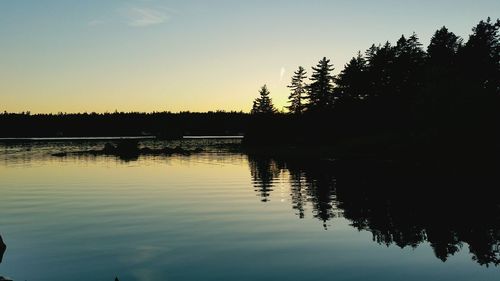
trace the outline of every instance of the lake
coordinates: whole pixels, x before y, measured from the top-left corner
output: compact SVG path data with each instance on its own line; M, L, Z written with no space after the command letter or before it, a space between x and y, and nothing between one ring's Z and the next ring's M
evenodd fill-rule
M499 199L487 192L496 185L486 176L445 173L441 170L429 172L388 163L380 164L337 161L333 159L286 159L239 151L237 140L187 140L175 142L143 141L147 146L178 145L189 147L204 146L204 152L189 155L147 156L124 160L113 156L69 155L65 157L50 156L53 152L85 150L104 146L102 141L74 142L70 141L9 143L0 144L0 234L7 247L0 268L0 276L29 281L78 280L138 280L446 280L499 280L500 222Z

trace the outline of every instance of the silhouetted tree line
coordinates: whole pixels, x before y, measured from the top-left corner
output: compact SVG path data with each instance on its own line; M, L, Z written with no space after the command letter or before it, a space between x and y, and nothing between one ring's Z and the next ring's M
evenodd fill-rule
M361 231L368 231L372 233L374 242L384 245L396 245L401 248L410 247L414 248L428 241L438 259L445 261L463 248L467 247L474 261L485 266L500 264L500 200L493 189L499 184L496 170L462 170L434 169L406 164L402 165L382 164L378 162L338 162L298 159L285 159L278 157L248 154L255 190L264 202L272 201L280 192L273 193L274 184L280 185L283 180L289 179L291 205L299 218L304 218L310 213L322 223L325 228L335 223L334 217L343 217L351 221L351 226Z
M389 42L379 45L373 45L363 53L359 53L349 61L337 77L331 73L334 69L329 59L323 58L313 69L308 82L306 70L301 66L294 74L290 86L289 108L290 115L284 121L282 116L273 115L274 109L258 110L246 138L247 143L330 143L343 139L378 135L409 144L417 144L439 149L447 147L452 150L469 146L493 147L498 139L500 92L500 19L495 22L489 18L476 25L466 42L443 26L435 32L426 51L416 35L402 36L394 45ZM255 104L259 107L260 101L256 100Z
M120 136L132 136L149 135L164 138L179 138L185 135L234 135L244 133L245 128L249 121L250 115L242 112L228 112L218 111L216 112L199 113L185 112L178 113L164 112L142 113L135 112L93 113L63 114L32 114L28 112L20 113L6 113L0 114L0 137L79 137Z

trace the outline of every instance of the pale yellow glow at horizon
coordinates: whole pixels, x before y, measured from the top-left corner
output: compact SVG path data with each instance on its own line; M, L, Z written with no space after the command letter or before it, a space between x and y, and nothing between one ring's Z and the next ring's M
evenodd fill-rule
M69 68L65 71L54 73L45 73L41 65L21 77L6 73L10 83L0 84L0 90L3 94L1 99L0 110L12 112L29 111L33 113L88 112L138 111L140 112L167 111L177 112L182 111L203 112L220 110L249 112L253 101L262 85L267 84L276 107L281 111L287 104L288 90L287 85L289 81L288 72L283 72L282 66L268 69L260 69L256 61L243 58L233 58L238 64L222 65L209 74L198 73L193 78L188 69L181 67L170 69L159 64L142 64L142 71L114 71L110 69ZM19 96L29 96L29 99L20 99ZM209 68L210 64L206 62L204 67ZM286 76L282 80L281 75ZM30 79L30 83L24 82Z

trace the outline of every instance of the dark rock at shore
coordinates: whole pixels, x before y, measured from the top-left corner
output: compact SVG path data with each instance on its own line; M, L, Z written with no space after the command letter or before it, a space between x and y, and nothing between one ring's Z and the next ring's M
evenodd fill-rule
M7 247L3 241L2 237L0 235L0 263L2 263L4 253L5 253ZM0 281L12 281L11 279L0 276Z
M114 145L110 143L106 143L102 151L105 153L114 153L116 150L116 146L114 146Z
M135 140L123 140L119 142L116 145L111 143L106 143L103 149L102 150L103 153L110 154L118 154L116 153L125 154L138 153L139 149L139 142Z
M3 256L5 252L7 247L3 241L1 235L0 237L0 263L2 262Z

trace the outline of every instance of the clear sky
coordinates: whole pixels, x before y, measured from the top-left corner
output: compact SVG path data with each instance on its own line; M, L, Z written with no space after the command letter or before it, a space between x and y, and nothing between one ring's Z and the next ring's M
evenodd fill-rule
M278 109L286 104L288 93L287 85L294 70L300 65L308 69L324 56L331 58L337 73L358 50L365 51L372 43L395 42L401 34L417 33L426 46L433 32L444 24L459 36L467 38L472 29L482 18L500 16L500 0L420 0L416 1L392 0L299 0L180 0L176 1L144 0L121 1L117 0L0 0L0 110L40 112L127 111L179 111L238 110L249 111L260 86L267 84Z

